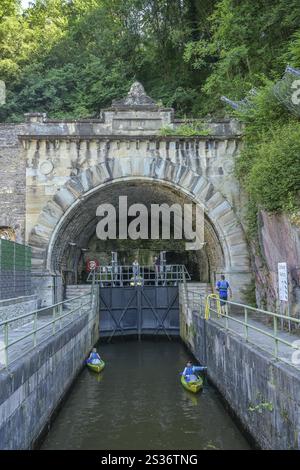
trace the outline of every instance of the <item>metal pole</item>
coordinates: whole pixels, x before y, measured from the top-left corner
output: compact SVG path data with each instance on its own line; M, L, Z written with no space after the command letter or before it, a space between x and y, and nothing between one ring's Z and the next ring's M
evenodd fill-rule
M33 340L33 346L36 347L37 343L37 330L36 332L37 328L37 312L35 312L34 317L34 322L33 329L34 327Z
M55 335L56 327L56 308L54 305L53 310L53 321L52 334Z
M287 313L288 317L290 317L290 303L289 298L288 296L287 307ZM288 328L290 334L291 331L291 322L289 318L288 322Z
M62 329L62 317L61 319L62 313L62 305L61 303L58 307L59 323L59 329Z
M277 316L274 316L273 319L273 323L274 339L275 345L274 351L274 355L277 360L278 357L278 344L277 333L278 329L277 320Z
M138 289L136 291L137 297L138 315L138 340L141 341L142 320L141 297L141 288L138 286L134 288Z
M247 342L248 340L248 312L246 307L244 308L245 322L245 338Z
M6 322L4 326L4 354L4 359L5 367L8 367L8 322Z

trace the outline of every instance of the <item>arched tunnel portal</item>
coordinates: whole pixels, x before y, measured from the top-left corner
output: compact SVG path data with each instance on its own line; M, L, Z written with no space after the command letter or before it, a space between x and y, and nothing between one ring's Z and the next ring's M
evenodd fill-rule
M175 203L182 205L193 202L202 206L205 212L204 237L205 244L203 250L187 252L172 239L167 243L158 245L156 241L149 240L141 246L131 240L123 241L119 246L114 244L113 249L125 253L125 261L130 261L129 254L140 250L149 255L154 254L161 248L168 252L170 263L187 264L191 270L195 280L214 283L216 277L222 272L231 280L237 298L241 297L243 287L251 280L248 251L243 230L230 203L214 187L212 183L189 168L157 158L140 157L136 165L136 159L124 158L112 159L83 171L80 175L71 177L57 192L42 211L35 226L30 235L29 242L33 250L35 272L37 279L42 272L44 277L61 278L65 272L77 276L82 268L83 252L90 253L101 252L103 257L113 247L107 242L97 240L95 233L98 220L96 209L100 204L109 203L117 206L119 196L128 196L128 204L141 203L148 207L154 203L171 205Z
M49 266L52 271L58 273L69 273L69 282L76 282L78 274L82 281L86 259L98 259L101 265L110 264L110 251L117 251L120 264L132 264L133 258L138 257L140 264L152 264L154 255L166 250L167 263L174 264L185 264L194 281L210 282L215 280L216 273L222 272L225 268L225 262L224 249L213 224L206 215L204 222L204 247L200 250L185 250L185 239L180 240L174 239L174 226L170 226L171 240L154 240L150 238L146 240L99 240L96 234L96 226L100 219L96 215L97 207L101 204L112 204L118 215L119 197L126 197L128 206L135 204L143 204L147 209L150 216L152 204L166 204L170 207L174 204L178 204L181 208L185 204L190 204L193 200L191 196L165 182L137 178L124 181L115 181L104 185L80 201L61 225L53 241L49 255Z

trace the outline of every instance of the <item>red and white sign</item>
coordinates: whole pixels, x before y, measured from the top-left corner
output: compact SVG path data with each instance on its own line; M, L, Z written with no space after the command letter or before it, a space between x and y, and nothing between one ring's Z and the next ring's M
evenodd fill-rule
M88 260L86 263L86 271L88 271L89 272L94 270L99 267L99 263L98 260Z

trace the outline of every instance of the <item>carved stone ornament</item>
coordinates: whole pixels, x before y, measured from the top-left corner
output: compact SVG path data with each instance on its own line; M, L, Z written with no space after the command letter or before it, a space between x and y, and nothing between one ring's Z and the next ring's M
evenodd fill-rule
M157 107L155 101L148 96L146 94L143 86L140 82L136 81L132 85L128 94L125 98L118 100L113 100L112 105L114 107L136 107L140 106L147 107Z
M40 168L40 172L44 175L49 175L53 170L54 166L52 162L53 161L47 160L42 163L41 162Z

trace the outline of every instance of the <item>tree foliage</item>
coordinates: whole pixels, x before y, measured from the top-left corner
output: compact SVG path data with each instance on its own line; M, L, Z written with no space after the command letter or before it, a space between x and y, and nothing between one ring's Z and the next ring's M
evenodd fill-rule
M251 208L261 206L273 211L297 207L299 190L299 122L276 99L272 91L274 84L280 77L287 63L300 68L300 0L184 0L34 0L26 10L22 9L20 0L2 0L0 7L0 78L7 82L7 103L0 108L0 121L21 121L25 112L42 111L54 118L77 118L98 115L100 109L109 105L114 98L119 98L127 92L133 80L141 80L150 96L167 106L174 106L178 115L202 118L208 115L222 116L229 111L220 100L221 95L240 100L253 88L258 92L249 98L250 105L237 114L245 124L245 143L243 152L237 163L236 173L249 192ZM195 131L188 126L181 131L187 135Z

